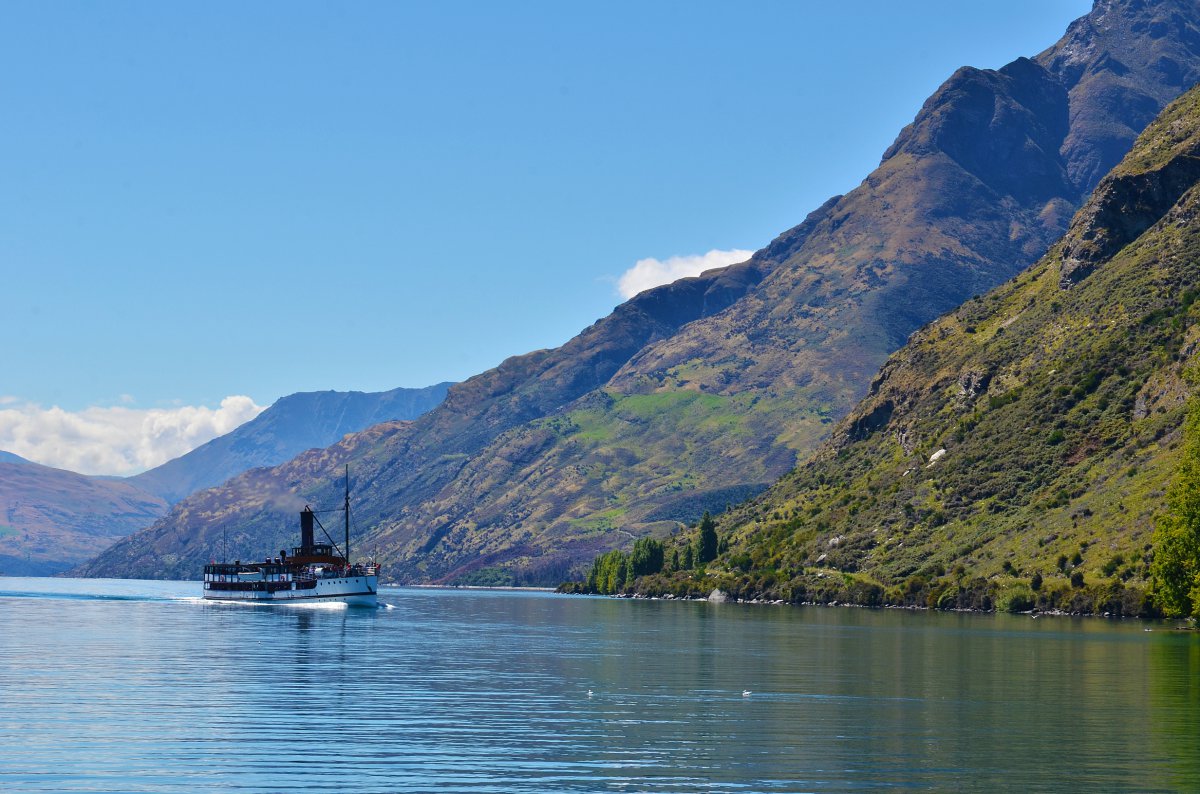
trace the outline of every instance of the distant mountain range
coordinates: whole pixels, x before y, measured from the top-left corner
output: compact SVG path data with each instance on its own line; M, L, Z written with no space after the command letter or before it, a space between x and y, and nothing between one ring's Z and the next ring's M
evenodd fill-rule
M682 572L640 579L631 589L643 593L705 594L719 587L738 597L985 609L1030 607L1128 615L1145 612L1153 527L1180 456L1180 438L1200 336L1200 87L1173 104L1146 130L1129 156L1101 182L1062 240L1034 267L922 329L886 363L863 399L815 456L760 497L733 510L718 523L726 550L701 574Z
M442 402L450 383L418 389L399 389L375 393L329 391L294 394L280 399L250 422L176 459L132 478L90 477L32 463L11 453L0 453L0 573L12 575L42 575L62 572L92 557L118 539L148 526L167 511L169 504L252 468L276 465L308 449L325 447L352 433L384 421L413 419Z
M173 504L199 490L217 485L251 468L277 465L309 449L330 446L345 435L388 420L412 420L438 405L444 398L451 384L447 382L423 388L401 388L376 393L328 391L297 393L281 398L254 419L186 454L129 479L130 483Z
M1045 252L1104 173L1115 164L1158 111L1200 77L1200 8L1190 1L1100 0L1090 14L1072 24L1061 41L1033 59L1021 58L999 70L960 69L930 98L858 189L830 200L746 262L643 292L559 348L516 357L451 389L444 403L410 425L385 425L324 451L308 453L274 470L254 472L184 500L153 527L117 545L81 571L94 575L195 576L223 525L236 525L245 533L247 554L271 546L285 520L278 504L332 499L337 466L351 463L365 543L378 546L392 576L402 581L555 583L602 551L644 535L667 536L691 520L757 493L811 452L866 391L878 367L920 326L1018 273Z

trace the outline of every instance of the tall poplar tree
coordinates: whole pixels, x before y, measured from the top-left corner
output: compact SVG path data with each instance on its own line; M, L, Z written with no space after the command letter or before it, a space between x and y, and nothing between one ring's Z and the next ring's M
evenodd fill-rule
M1167 512L1158 518L1153 536L1154 557L1151 568L1156 605L1168 616L1188 616L1200 619L1200 399L1193 398L1184 424L1181 457L1174 480L1167 494Z
M715 522L710 513L705 510L699 526L699 535L697 543L697 564L702 565L711 561L716 558L718 551L718 541Z

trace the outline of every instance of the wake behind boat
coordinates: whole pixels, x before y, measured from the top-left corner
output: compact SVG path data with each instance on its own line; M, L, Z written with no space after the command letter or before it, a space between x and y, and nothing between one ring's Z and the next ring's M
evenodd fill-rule
M300 546L293 548L290 556L282 549L279 557L259 563L210 563L204 567L204 600L261 603L306 603L339 602L355 606L376 606L379 568L376 562L351 564L349 560L350 530L349 482L347 473L346 483L344 552L329 536L311 508L307 505L300 514ZM329 543L314 543L315 526L320 526Z

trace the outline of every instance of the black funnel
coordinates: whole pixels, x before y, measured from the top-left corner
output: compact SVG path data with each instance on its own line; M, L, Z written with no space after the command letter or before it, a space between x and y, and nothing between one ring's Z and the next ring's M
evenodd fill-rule
M307 507L300 513L301 543L301 548L307 551L313 546L314 536L314 513Z

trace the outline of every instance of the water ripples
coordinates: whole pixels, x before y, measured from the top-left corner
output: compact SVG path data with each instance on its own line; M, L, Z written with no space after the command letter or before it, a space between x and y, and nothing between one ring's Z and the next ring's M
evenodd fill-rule
M555 791L840 791L867 788L988 790L997 786L1062 788L1086 779L1112 789L1137 780L1142 791L1199 781L1195 729L1200 703L1196 691L1154 693L1154 681L1178 682L1200 669L1200 651L1193 638L1128 632L1113 624L1040 621L1037 629L992 618L613 601L532 594L420 590L386 591L379 610L245 606L202 603L185 583L50 583L25 579L9 590L0 582L0 790L35 792L170 791L538 792ZM1077 736L1069 769L1056 747L1063 736ZM1139 727L1153 721L1159 733L1148 739Z

